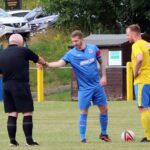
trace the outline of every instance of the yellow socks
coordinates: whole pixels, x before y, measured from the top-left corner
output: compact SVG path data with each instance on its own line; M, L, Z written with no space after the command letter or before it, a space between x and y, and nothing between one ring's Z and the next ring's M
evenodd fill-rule
M141 119L142 125L144 129L145 133L145 135L149 141L150 139L150 110L145 110L147 111L143 111L141 114Z

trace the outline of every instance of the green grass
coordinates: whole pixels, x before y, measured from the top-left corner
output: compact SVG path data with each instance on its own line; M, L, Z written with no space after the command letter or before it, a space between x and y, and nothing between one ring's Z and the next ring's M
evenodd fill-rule
M63 92L55 93L47 95L45 97L44 96L45 100L49 100L62 101L71 101L70 96L71 98L71 91L65 91Z
M71 70L69 69L63 69L55 68L57 69L53 69L45 70L44 73L44 88L46 89L53 88L64 85L67 85L71 83ZM35 92L37 91L37 70L30 70L30 80L31 90Z
M143 130L140 123L140 117L137 109L134 102L128 102L122 101L116 102L118 101L109 102L110 110L109 130L108 131L112 139L111 143L100 142L98 138L99 133L98 112L97 107L91 107L89 114L87 135L88 143L86 144L82 144L79 142L78 125L78 117L79 113L77 105L77 102L70 102L50 101L46 101L42 103L35 102L34 125L34 135L35 139L39 142L41 146L37 148L30 148L28 149L44 150L149 150L150 144L148 143L140 144L140 140L143 136ZM0 145L3 150L7 150L11 149L8 145L8 139L6 129L6 116L3 111L3 106L0 102L0 111L1 115L0 120ZM132 143L126 143L121 141L120 136L121 132L126 129L132 129L136 135L136 140ZM20 115L18 123L18 129L17 138L20 143L20 147L15 149L21 150L25 150L27 149L24 145L24 136L22 130L22 115ZM56 97L52 95L52 97L48 97L55 100ZM66 99L70 99L67 96Z

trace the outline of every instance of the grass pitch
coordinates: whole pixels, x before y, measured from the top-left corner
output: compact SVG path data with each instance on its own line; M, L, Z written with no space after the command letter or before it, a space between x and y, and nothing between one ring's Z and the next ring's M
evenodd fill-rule
M123 101L123 102L119 101L119 102L115 101L109 102L109 109L110 107L109 114L110 117L109 122L109 126L108 130L109 134L112 139L112 143L105 143L99 140L98 137L100 131L99 127L98 116L99 115L97 107L91 107L89 112L88 123L87 135L88 143L86 144L82 144L79 142L78 121L79 112L78 109L77 102L71 102L63 101L65 102L57 101L45 101L47 102L39 103L35 102L34 125L34 138L40 143L40 147L35 147L29 148L24 146L25 144L25 140L24 135L22 129L22 115L20 114L18 122L18 126L17 139L20 144L19 148L10 148L6 130L6 116L3 111L3 105L4 104L0 103L0 150L8 150L12 149L21 150L31 149L36 150L150 150L150 143L140 143L140 141L143 136L143 130L140 123L140 116L136 107L135 102L127 102ZM129 129L133 130L136 136L135 142L129 143L122 142L120 138L121 132L126 129Z

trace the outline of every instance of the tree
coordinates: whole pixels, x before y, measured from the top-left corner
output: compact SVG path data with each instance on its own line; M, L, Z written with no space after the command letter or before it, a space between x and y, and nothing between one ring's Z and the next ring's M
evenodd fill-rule
M139 24L141 26L142 32L150 32L150 2L146 0L121 0L120 3L122 5L118 6L117 7L117 11L118 17L117 15L118 20L122 25L124 31L124 28L128 25L135 23Z
M116 15L114 3L112 0L70 0L43 0L43 2L45 5L46 10L50 13L51 12L59 13L60 14L60 18L58 24L57 24L59 28L63 28L65 27L68 29L80 29L85 31L86 32L107 32L112 31L110 32L115 32L114 27L115 29L116 23L117 15Z
M131 20L135 23L138 23L141 27L142 28L142 32L149 32L150 34L150 1L148 0L130 0L133 17L133 20Z

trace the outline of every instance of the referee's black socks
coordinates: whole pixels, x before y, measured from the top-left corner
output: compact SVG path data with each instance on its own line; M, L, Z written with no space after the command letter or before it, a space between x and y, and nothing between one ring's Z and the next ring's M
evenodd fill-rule
M9 116L8 115L7 127L8 133L10 140L11 143L14 143L16 140L16 132L17 128L16 124L17 120L17 117Z
M32 134L33 126L32 116L24 116L23 121L23 128L26 139L27 144L29 144L33 142Z

